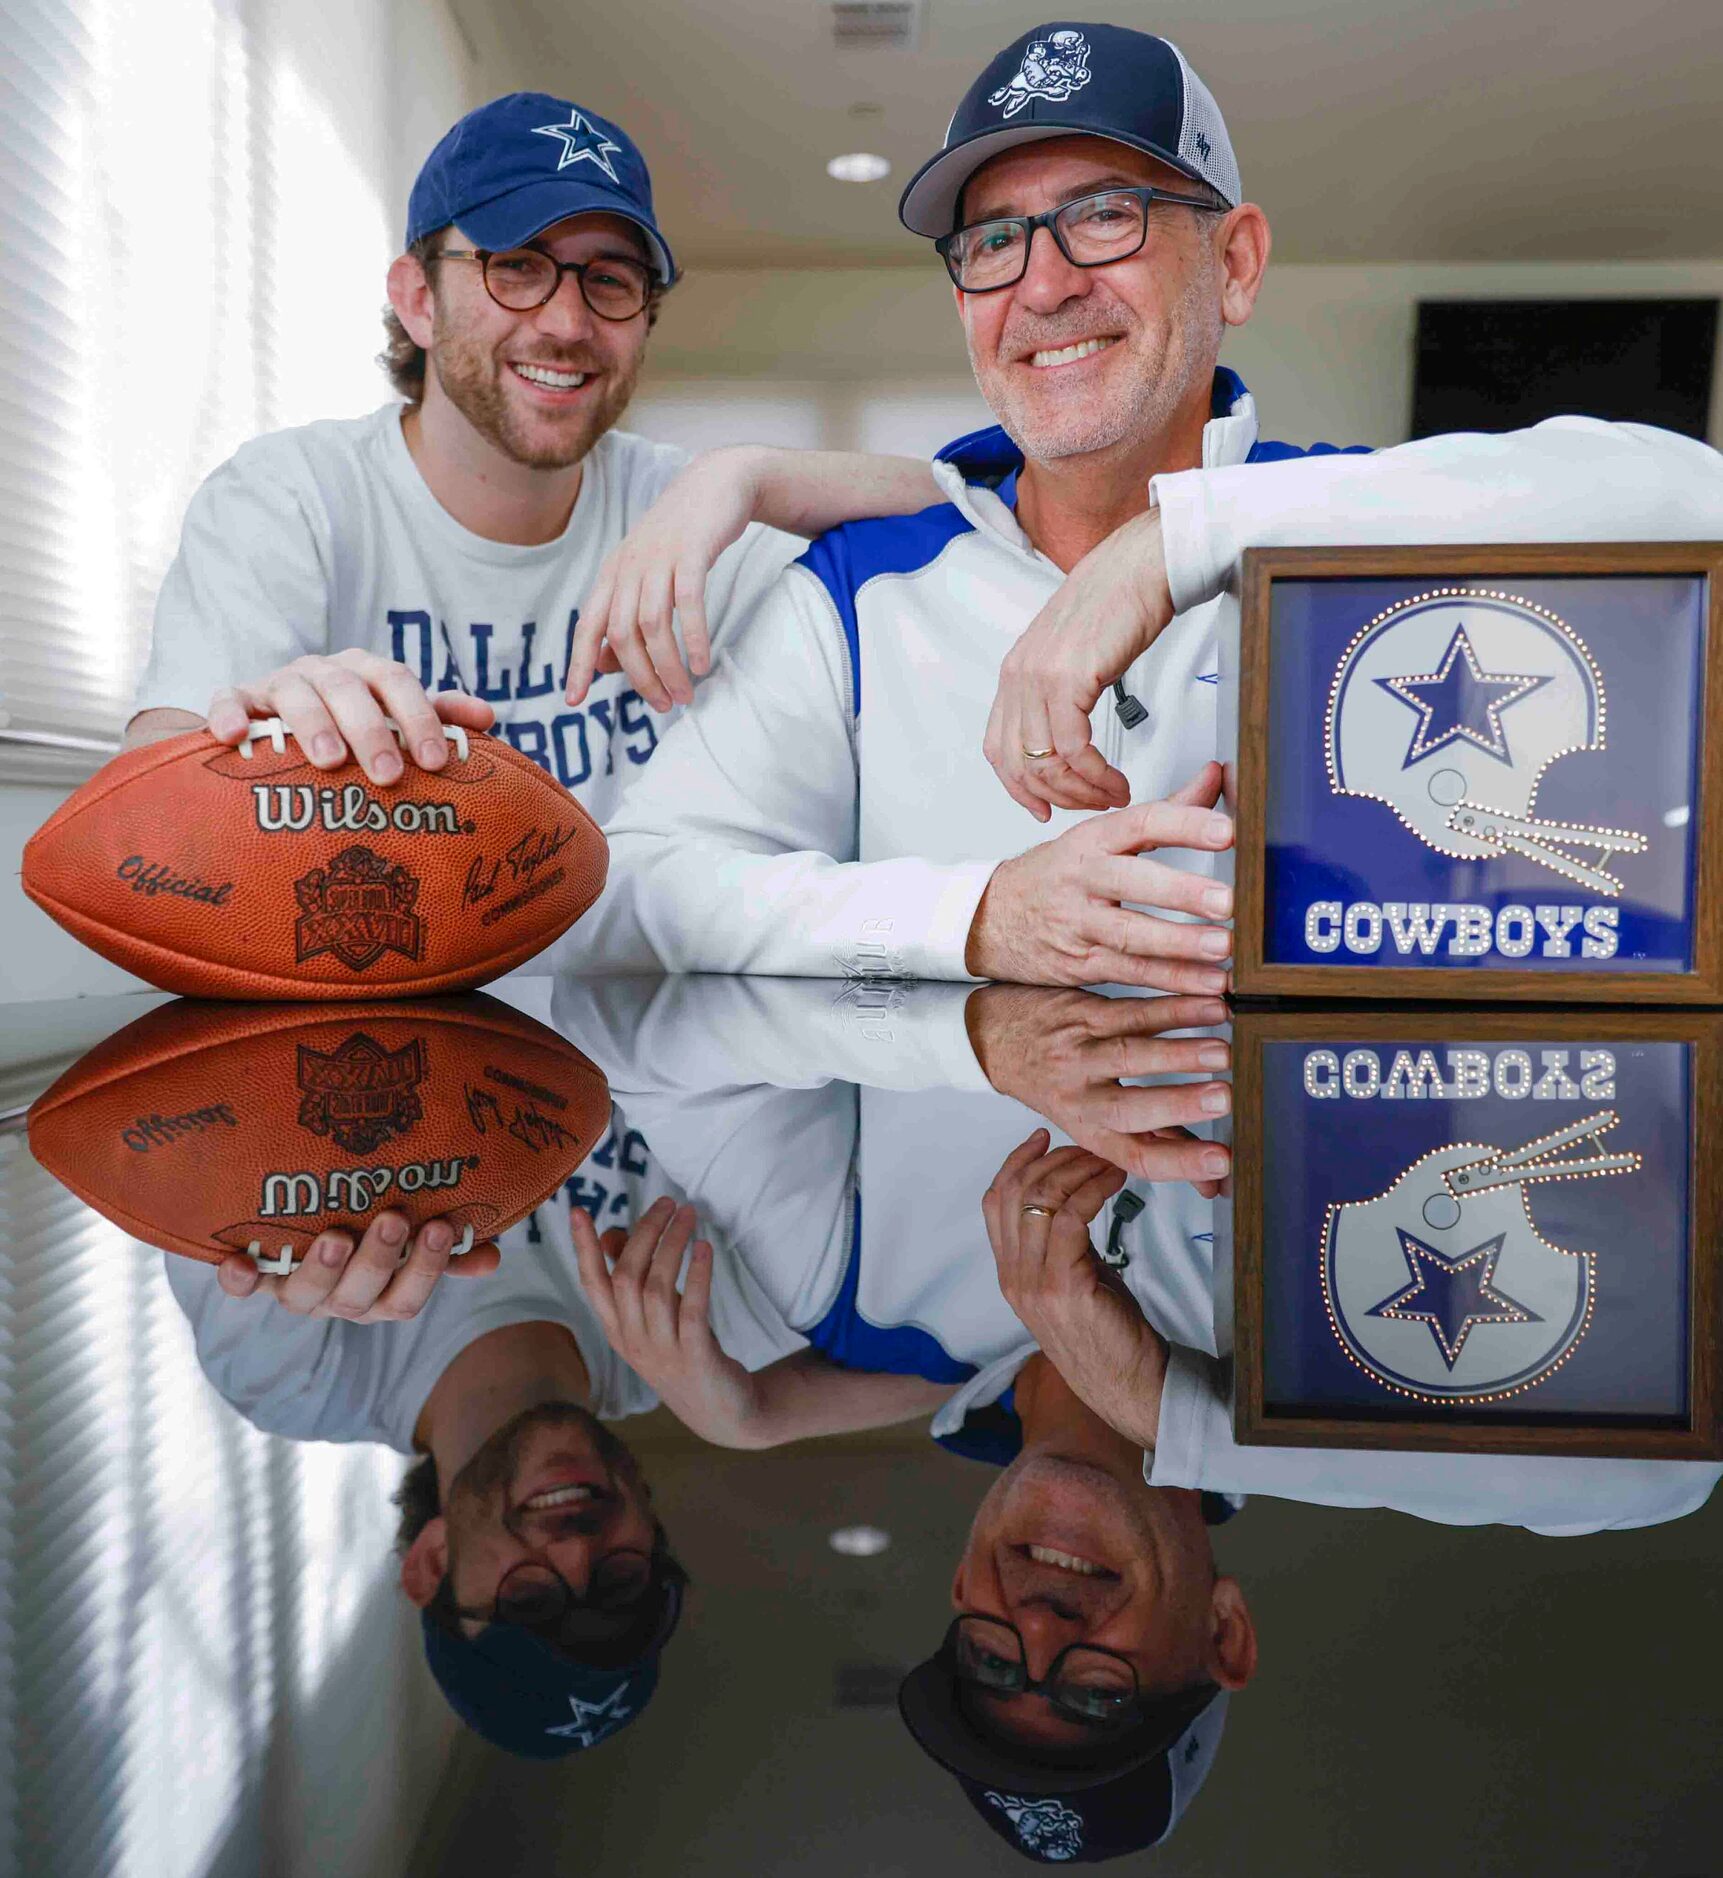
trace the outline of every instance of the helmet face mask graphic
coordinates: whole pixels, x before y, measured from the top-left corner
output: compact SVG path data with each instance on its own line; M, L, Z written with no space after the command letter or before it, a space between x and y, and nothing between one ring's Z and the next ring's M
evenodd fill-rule
M1518 855L1602 895L1617 896L1623 885L1608 868L1612 854L1645 852L1646 838L1632 831L1542 819L1535 814L1538 789L1547 767L1565 755L1605 748L1605 701L1601 677L1583 642L1554 614L1514 595L1442 587L1384 610L1356 634L1339 661L1330 692L1325 730L1326 764L1333 792L1379 800L1431 849L1458 859L1489 859Z
M1605 1152L1601 1138L1619 1119L1607 1109L1509 1151L1477 1143L1456 1143L1421 1156L1378 1197L1327 1207L1320 1256L1323 1296L1330 1324L1348 1358L1390 1392L1433 1404L1495 1401L1535 1387L1565 1363L1590 1327L1595 1303L1595 1253L1555 1246L1537 1231L1526 1188L1537 1183L1630 1173L1642 1165L1639 1154Z

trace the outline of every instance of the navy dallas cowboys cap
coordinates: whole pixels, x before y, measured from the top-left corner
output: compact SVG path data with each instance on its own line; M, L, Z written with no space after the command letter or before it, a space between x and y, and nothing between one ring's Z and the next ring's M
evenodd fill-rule
M541 93L520 92L501 97L465 115L438 143L421 168L409 197L405 247L444 227L456 224L476 246L496 251L520 246L567 216L602 212L622 217L641 229L652 264L667 286L675 277L674 260L655 219L650 178L644 158L627 134L610 121L573 104Z
M971 1716L945 1650L909 1673L900 1689L899 1711L921 1749L955 1777L966 1800L991 1830L1030 1861L1060 1864L1102 1862L1164 1843L1207 1778L1223 1734L1230 1696L1207 1683L1151 1701L1140 1724L1080 1763L1042 1761L1028 1748L982 1731Z
M1084 133L1124 144L1157 158L1212 190L1232 208L1242 201L1242 185L1227 129L1214 98L1176 46L1164 38L1113 25L1058 21L1033 28L997 55L957 106L940 151L913 176L899 203L900 220L913 232L934 238L953 231L964 183L990 158L1019 144Z
M659 1678L655 1655L622 1669L596 1669L574 1663L525 1630L494 1623L473 1640L454 1635L426 1614L421 1621L427 1664L452 1709L466 1726L503 1751L531 1759L557 1759L596 1745L637 1717L653 1694Z

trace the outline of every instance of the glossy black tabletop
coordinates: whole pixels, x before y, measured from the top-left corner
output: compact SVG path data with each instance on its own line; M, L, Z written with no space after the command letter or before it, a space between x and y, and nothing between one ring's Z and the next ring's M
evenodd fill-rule
M1198 1002L892 981L519 978L463 998L390 1006L203 1006L147 995L10 1007L0 1070L0 1202L6 1221L7 1765L21 1871L256 1870L340 1869L980 1873L1103 1857L1180 1872L1708 1872L1719 1840L1717 1250L1720 1021L1713 1013L1195 1008ZM405 1246L366 1230L401 1209Z

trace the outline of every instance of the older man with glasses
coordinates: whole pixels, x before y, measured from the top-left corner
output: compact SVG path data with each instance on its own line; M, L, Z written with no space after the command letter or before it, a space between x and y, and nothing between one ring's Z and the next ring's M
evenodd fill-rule
M846 525L818 541L779 582L611 825L612 887L585 942L631 967L1139 986L1208 995L1225 988L1232 896L1215 863L1233 835L1219 802L1216 678L1242 549L1258 542L1702 539L1723 527L1723 464L1706 446L1645 428L1564 418L1509 437L1446 437L1371 455L1263 442L1253 399L1218 359L1224 332L1250 318L1269 255L1268 220L1244 194L1221 111L1176 46L1120 27L1059 22L1028 33L998 54L957 107L942 148L910 182L899 212L944 258L974 373L1000 425L952 443L935 466L945 501L915 516ZM1224 1172L1224 1148L1191 1147L1193 1176ZM1031 843L1023 810L1051 826Z

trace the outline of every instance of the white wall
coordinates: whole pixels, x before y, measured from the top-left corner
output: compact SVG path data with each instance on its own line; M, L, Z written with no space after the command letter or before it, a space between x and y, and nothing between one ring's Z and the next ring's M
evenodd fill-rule
M948 285L933 266L924 269L718 270L691 273L669 300L654 338L652 363L629 423L649 434L704 444L734 439L917 451L988 419L969 374ZM1223 356L1255 391L1267 435L1291 441L1389 444L1405 439L1410 416L1416 303L1421 298L1723 296L1723 259L1687 263L1272 266L1253 321L1229 336ZM1713 393L1710 440L1723 440L1722 372Z

